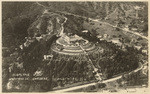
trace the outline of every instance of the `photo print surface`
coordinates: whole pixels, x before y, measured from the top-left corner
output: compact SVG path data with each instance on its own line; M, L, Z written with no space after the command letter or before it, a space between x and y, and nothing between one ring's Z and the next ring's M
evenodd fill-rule
M128 2L92 1L83 1L85 2L78 1L74 2L60 1L59 2L53 1L49 2L39 1L34 1L30 2L24 1L2 1L2 72L2 92L76 92L74 93L81 92L137 92L139 91L144 92L148 87L148 2L134 2L136 1Z

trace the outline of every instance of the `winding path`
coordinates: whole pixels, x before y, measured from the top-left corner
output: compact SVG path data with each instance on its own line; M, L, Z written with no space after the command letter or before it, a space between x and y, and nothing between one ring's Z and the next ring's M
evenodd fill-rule
M96 19L88 18L91 20L95 22L106 24L115 28L118 28L122 30L133 34L141 37L147 40L149 39L147 37L140 34L136 32L130 30L126 30L123 28L118 27L106 22L98 21L100 20ZM54 93L61 92L66 92L75 90L84 88L90 86L98 84L99 83L95 82L93 83L87 84L73 87L65 89L53 91ZM123 77L122 76L121 74L120 76L106 80L102 81L102 83L105 83L114 81ZM140 65L136 70L132 70L134 71L128 73L129 75L133 73L135 73L141 70L142 70L144 65L147 64L146 62L145 64L141 65L143 64L138 64ZM86 18L87 20L88 17L78 15L70 13L60 11L56 11L58 12L69 15L72 15L77 17ZM43 5L38 2L36 2L37 4L45 8L49 8ZM62 31L64 29L62 26ZM63 25L62 23L61 25Z
M126 29L115 26L109 23L99 21L98 19L90 19L93 21L100 23L106 24L113 27L118 28L124 31L134 34L143 38L147 40L149 39L147 37L140 34L136 32L130 30L126 30Z
M141 37L147 40L149 39L147 37L136 32L130 30L126 30L123 28L118 27L106 22L99 21L99 19L88 18L91 20L99 23L101 23L106 24L113 27L116 27L122 30L133 34ZM58 12L69 15L72 15L77 17L86 18L87 20L88 17L78 15L70 13L60 11L56 11ZM50 8L43 5L38 2L36 2L37 4L45 8Z
M69 88L65 89L64 89L53 91L55 93L65 92L69 92L75 90L81 89L91 86L98 84L97 82L93 82L95 83L86 84L82 85ZM122 75L120 75L120 76L106 80L104 80L100 83L106 83L110 82L115 81L122 78ZM144 66L143 65L148 64L146 63L142 65L141 63L138 65L140 65L137 69L132 71L128 73L129 75L137 72L143 69Z

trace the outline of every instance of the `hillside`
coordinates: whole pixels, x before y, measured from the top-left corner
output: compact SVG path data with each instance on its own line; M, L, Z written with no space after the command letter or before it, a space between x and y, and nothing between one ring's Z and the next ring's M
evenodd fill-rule
M131 26L132 28L133 21L131 20L136 20L134 14L135 16L135 11L134 7L136 6L140 6L145 8L141 10L139 10L139 22L136 22L138 28L139 27L140 27L138 32L142 32L146 33L148 28L148 26L147 22L148 22L147 18L148 13L147 12L147 3L145 2L133 2L135 3L129 2L125 2L127 3L121 2L40 2L38 3L42 4L51 11L54 12L60 11L62 12L71 13L79 15L93 18L104 19L109 19L105 21L107 21L114 24L119 23L115 21L118 19L120 19L128 25L130 26L130 23L128 22L132 22ZM2 10L3 32L3 46L10 46L14 44L14 41L20 42L26 35L27 37L27 32L28 26L40 16L43 12L44 7L43 7L39 5L35 2L3 2L2 6ZM19 42L17 45L20 44ZM8 41L9 39L10 43ZM6 42L7 40L7 44Z
M32 91L43 91L41 90L48 91L52 89L50 85L52 79L52 75L50 75L52 67L48 65L48 61L43 61L43 56L51 54L51 44L55 42L61 35L62 30L67 36L77 35L95 44L100 46L105 49L104 53L102 57L102 66L106 67L108 73L110 73L108 78L121 72L125 70L118 71L121 67L116 70L106 65L114 65L119 63L121 64L117 66L123 66L127 64L135 69L138 66L137 61L143 63L147 62L148 55L148 43L147 39L148 27L148 16L147 7L148 7L146 2L99 2L2 2L2 44L3 50L2 57L3 77L3 90L6 91L6 84L11 83L9 80L13 73L28 73L32 75L39 70L39 67L41 67L46 76L50 77L50 81L46 81L41 84L42 88L33 86L37 83L32 81L26 82L22 81L18 81L19 85L21 82L25 88L20 87L18 90L16 84L15 90ZM111 57L111 61L109 55L113 55ZM129 71L126 67L125 71ZM28 79L32 79L31 75ZM113 74L111 70L111 68L113 70ZM67 67L71 68L66 64ZM64 67L60 67L60 69Z

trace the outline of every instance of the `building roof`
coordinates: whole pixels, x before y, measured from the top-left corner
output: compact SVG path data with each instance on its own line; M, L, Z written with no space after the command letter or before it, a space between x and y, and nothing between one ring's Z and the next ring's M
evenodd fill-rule
M92 52L97 50L99 48L92 43L87 40L84 39L76 35L74 36L69 37L71 41L70 42L66 42L65 38L61 37L55 41L57 42L53 44L51 48L52 50L53 51L60 54L70 55L74 55L85 54L83 50L80 48L79 44L88 52Z

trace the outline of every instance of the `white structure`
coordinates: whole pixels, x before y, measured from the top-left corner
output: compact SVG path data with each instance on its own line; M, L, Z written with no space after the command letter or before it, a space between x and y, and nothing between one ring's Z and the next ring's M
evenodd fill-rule
M43 14L48 13L49 13L48 10L45 9L43 13Z
M104 36L103 34L104 38L108 38L108 34L104 34Z
M139 50L143 47L140 46L133 46L137 49Z
M53 56L54 55L44 55L44 59L47 60L51 59Z
M146 50L142 50L142 52L148 54L148 51Z
M119 40L120 39L112 39L111 41L119 46L123 45L122 44Z
M20 49L23 49L23 45L20 45Z
M36 40L40 41L40 39L42 39L41 35L40 37L36 37Z
M70 43L70 39L67 35L63 34L62 37L69 45Z
M100 35L98 35L97 38L99 38L99 39L103 37Z
M88 32L88 30L84 30L81 32L86 33Z

